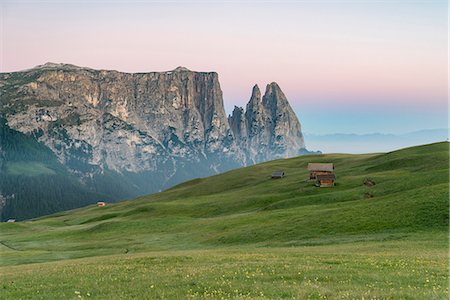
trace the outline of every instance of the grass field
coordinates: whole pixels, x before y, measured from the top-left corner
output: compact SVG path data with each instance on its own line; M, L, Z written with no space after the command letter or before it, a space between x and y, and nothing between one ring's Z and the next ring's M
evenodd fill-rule
M448 287L449 147L447 142L405 149L387 154L347 155L339 154L306 156L270 162L184 183L164 192L100 208L92 206L25 222L0 224L2 289L0 297L4 299L43 299L98 298L103 299L162 298L222 298L373 299L395 298L408 299L448 299ZM308 176L306 168L307 162L334 162L336 167L337 186L332 188L318 188L305 180ZM284 170L288 176L280 180L270 180L270 173L275 170ZM369 188L362 183L368 177L377 184Z

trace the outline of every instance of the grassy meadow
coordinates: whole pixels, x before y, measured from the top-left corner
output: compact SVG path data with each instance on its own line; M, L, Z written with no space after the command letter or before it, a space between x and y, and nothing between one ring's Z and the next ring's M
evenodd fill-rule
M188 298L241 299L253 298L260 299L448 299L449 144L445 142L409 148L385 154L350 155L342 154L314 155L274 161L184 183L164 192L102 207L91 206L28 221L0 224L1 299L184 299ZM317 188L308 180L307 162L333 162L336 168L337 184L334 188ZM270 179L271 171L284 170L287 176L279 180ZM362 184L366 178L377 183L371 187Z

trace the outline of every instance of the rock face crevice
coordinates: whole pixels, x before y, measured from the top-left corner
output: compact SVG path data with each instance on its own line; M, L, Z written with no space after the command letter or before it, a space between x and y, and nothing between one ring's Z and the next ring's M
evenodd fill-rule
M278 158L299 155L304 147L300 124L282 91L276 83L269 84L262 99L258 86L254 86L251 98L245 109L236 107L231 116L227 118L217 72L194 72L182 67L166 72L132 73L84 68L71 65L49 63L29 70L0 74L1 109L0 113L11 129L33 136L41 143L51 149L61 163L78 176L83 183L95 189L99 186L95 181L103 175L127 176L136 184L139 194L155 192L187 179L205 176L250 164ZM105 190L97 191L106 194Z

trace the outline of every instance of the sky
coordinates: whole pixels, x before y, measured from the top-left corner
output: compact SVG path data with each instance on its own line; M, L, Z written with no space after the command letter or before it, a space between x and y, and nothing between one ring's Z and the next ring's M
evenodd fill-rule
M243 106L248 102L254 84L258 84L263 92L267 83L275 81L280 85L300 120L303 131L316 134L345 133L404 133L423 129L448 128L448 12L447 1L363 1L133 1L17 1L0 0L0 73L21 70L49 62L60 62L103 69L112 69L128 72L165 71L181 66L198 71L214 71L218 72L227 112L231 112L234 105Z

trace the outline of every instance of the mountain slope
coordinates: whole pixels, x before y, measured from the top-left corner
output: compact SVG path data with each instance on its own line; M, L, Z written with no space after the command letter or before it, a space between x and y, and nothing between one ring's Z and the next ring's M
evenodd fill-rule
M161 193L103 207L88 207L66 212L32 221L15 224L1 224L1 237L2 243L20 251L20 261L35 261L48 260L52 257L60 258L155 250L192 249L243 245L280 246L327 244L361 240L373 240L396 239L414 232L427 232L446 231L448 226L448 142L415 147L385 154L347 155L314 155L274 161L232 171L212 177L190 181ZM307 181L307 162L332 162L336 165L337 185L333 188L318 188ZM281 180L270 180L272 170L285 170L287 177ZM371 188L362 183L368 177L377 184ZM11 252L11 262L15 261L16 252ZM34 253L28 258L26 253Z
M0 118L0 213L1 219L7 219L13 216L16 220L21 220L56 212L62 209L71 209L93 203L92 199L100 198L105 196L90 191L80 184L75 176L69 173L67 169L58 162L57 158L48 148L36 141L34 137L26 135L11 129L5 124L5 120Z

